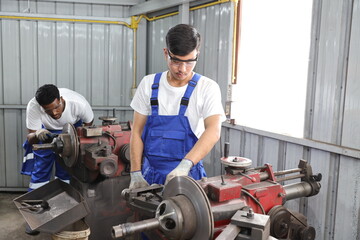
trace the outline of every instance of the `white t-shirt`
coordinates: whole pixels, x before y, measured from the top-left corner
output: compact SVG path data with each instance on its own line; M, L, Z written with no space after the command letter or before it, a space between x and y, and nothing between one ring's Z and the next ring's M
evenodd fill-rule
M26 113L26 125L28 129L33 130L37 130L42 128L42 125L44 125L46 129L55 130L62 130L64 125L68 123L74 124L81 119L84 123L88 123L92 121L94 117L94 115L90 105L84 97L78 93L68 89L64 88L59 88L60 96L62 96L65 101L65 108L60 119L54 119L49 116L39 104L36 100L35 97L30 100L27 106Z
M225 121L226 119L222 105L220 88L216 82L204 76L202 76L199 80L190 98L188 106L185 115L189 120L190 126L194 134L199 138L205 129L204 124L204 119L211 116L221 114L221 121ZM158 92L158 98L159 106L158 111L159 115L178 115L179 113L181 99L186 91L187 85L180 87L174 87L169 84L166 77L167 75L167 71L162 73L160 80ZM151 87L154 81L155 73L144 77L138 86L134 97L130 105L134 110L143 115L151 115L151 108L150 101L152 89Z

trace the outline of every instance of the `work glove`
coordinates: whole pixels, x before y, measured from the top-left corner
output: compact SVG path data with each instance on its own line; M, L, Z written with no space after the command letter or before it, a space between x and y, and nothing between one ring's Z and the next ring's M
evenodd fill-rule
M52 133L45 129L40 129L36 131L35 134L38 140L42 141L43 142L51 138L52 134Z
M190 170L194 165L194 164L191 160L184 158L179 164L176 168L169 173L166 178L165 185L173 178L177 176L186 176L188 175Z
M148 182L143 178L141 171L132 171L134 172L130 172L131 181L130 182L129 189L135 189L144 187L149 186Z

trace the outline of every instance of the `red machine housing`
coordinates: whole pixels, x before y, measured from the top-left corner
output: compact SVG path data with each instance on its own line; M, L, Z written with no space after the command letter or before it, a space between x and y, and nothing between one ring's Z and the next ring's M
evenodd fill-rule
M115 177L120 176L125 169L126 165L128 165L130 161L129 150L129 145L131 133L131 127L129 122L129 124L124 131L124 125L117 124L115 125L110 125L90 127L79 127L76 129L79 141L80 149L80 159L89 172L89 180L93 180L100 174L106 177Z
M189 239L199 239L199 235L203 239L235 239L228 236L224 237L228 232L233 233L233 230L228 230L230 225L234 226L234 217L240 211L247 211L251 214L269 215L269 228L260 230L256 228L247 230L250 235L256 231L262 231L263 236L269 235L281 239L304 239L311 240L315 238L315 229L308 225L306 217L300 213L290 211L282 205L288 200L304 197L309 197L319 193L320 187L321 174L313 175L311 166L304 160L300 160L298 168L274 172L270 164L254 168L246 167L247 168L229 166L225 168L226 174L209 178L204 178L197 181L179 177L157 190L155 185L143 189L125 190L123 194L131 208L141 217L136 220L147 219L139 222L128 223L113 227L113 233L115 237L121 237L143 231L156 230L157 235L153 236L149 235L151 239L183 239L186 232L195 232ZM301 182L285 185L281 182L300 178ZM196 224L189 225L185 223L196 218ZM159 201L159 194L163 191L163 196ZM155 218L148 219L155 213ZM245 238L249 239L259 239L257 238ZM293 175L282 176L294 173Z

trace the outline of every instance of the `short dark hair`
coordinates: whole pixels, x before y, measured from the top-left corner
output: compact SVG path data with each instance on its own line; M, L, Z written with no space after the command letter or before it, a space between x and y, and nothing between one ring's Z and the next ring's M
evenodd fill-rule
M173 55L184 56L196 49L198 50L200 47L200 35L198 31L192 26L187 24L178 24L170 29L167 34L166 37L166 43L167 47Z
M51 104L55 99L59 99L60 101L60 94L58 89L55 85L51 84L46 84L42 86L36 91L36 92L35 96L36 100L41 106Z

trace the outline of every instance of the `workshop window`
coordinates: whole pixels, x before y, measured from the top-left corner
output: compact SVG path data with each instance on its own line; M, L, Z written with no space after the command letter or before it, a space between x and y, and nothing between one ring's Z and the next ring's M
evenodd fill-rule
M232 87L232 97L231 116L237 124L268 131L299 137L303 137L304 120L310 44L312 9L313 0L242 0L239 21L239 41L237 57L237 66L236 83Z

